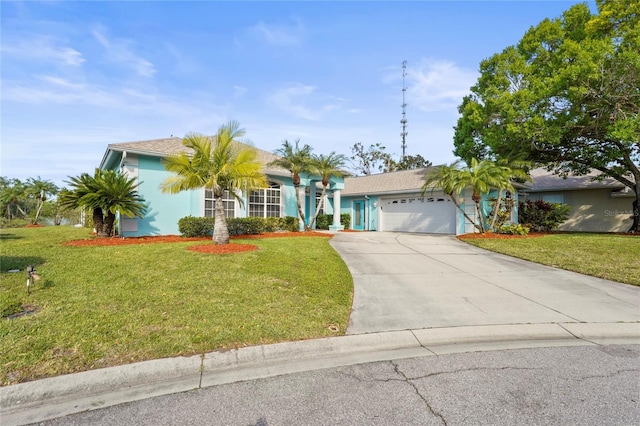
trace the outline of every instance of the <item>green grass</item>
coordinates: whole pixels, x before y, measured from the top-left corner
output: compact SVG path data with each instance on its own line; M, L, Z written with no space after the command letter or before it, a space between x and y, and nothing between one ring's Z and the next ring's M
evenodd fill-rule
M235 241L260 246L258 251L225 255L202 254L186 250L188 246L203 242L189 242L103 247L72 247L60 245L64 241L87 238L87 230L62 227L0 230L1 257L0 266L0 301L5 305L18 304L37 308L35 314L0 321L1 384L6 385L51 376L158 358L197 354L220 349L344 334L352 301L353 283L347 267L325 238L311 237L279 238ZM35 264L41 278L31 295L26 295L25 273L7 273L16 267L23 271L28 264ZM328 330L330 325L339 326L339 333Z
M527 260L614 281L640 286L640 237L633 236L602 234L552 234L536 237L504 239L484 239L480 238L464 239L462 240L482 248Z

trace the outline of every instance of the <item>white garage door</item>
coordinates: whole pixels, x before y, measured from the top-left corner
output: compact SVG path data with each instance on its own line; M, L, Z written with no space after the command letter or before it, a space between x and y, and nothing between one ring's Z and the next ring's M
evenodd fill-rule
M428 193L423 196L402 196L381 199L381 230L386 231L455 234L456 207L449 197L441 193Z

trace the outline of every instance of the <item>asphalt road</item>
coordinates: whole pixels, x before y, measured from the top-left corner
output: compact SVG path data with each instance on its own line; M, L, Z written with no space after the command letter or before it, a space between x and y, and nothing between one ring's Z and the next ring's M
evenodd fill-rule
M47 425L252 425L260 426L291 425L584 425L640 425L640 345L611 345L504 350L423 357L371 363L306 372L210 387L194 391L158 397L68 416L41 423Z

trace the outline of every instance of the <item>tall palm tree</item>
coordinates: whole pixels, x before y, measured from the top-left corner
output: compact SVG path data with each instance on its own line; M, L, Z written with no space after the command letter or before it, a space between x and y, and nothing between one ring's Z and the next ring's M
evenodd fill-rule
M55 184L48 180L42 180L39 175L37 179L29 178L27 181L26 193L28 194L36 199L36 211L31 224L37 224L42 209L47 199L57 194L59 190Z
M246 134L244 130L239 128L239 122L231 121L221 126L215 136L210 137L195 133L188 134L183 140L184 146L190 149L193 153L182 153L168 157L162 161L167 171L174 173L161 184L162 192L177 193L182 191L203 188L212 190L215 201L215 212L214 229L212 241L217 244L229 244L229 235L222 198L225 190L242 204L242 200L238 194L239 190L248 191L266 186L266 178L262 170L263 165L257 160L257 152L254 148L240 143L239 139Z
M502 169L504 175L509 177L509 183L512 180L516 180L521 182L532 181L528 171L531 167L531 163L526 161L516 160L502 159L497 161L496 166ZM495 206L489 229L495 231L495 226L501 207L503 191L510 191L510 189L506 188L497 188L498 192Z
M312 148L306 144L301 148L299 146L299 138L293 146L288 140L284 140L281 148L273 152L280 157L268 164L271 166L281 167L288 170L291 174L292 178L292 182L295 188L297 205L299 216L306 232L311 229L309 225L307 225L301 203L299 190L301 180L299 174L313 172L313 165Z
M478 161L475 157L467 167L461 167L459 162L457 161L448 166L441 166L431 169L425 176L425 182L422 189L423 194L430 189L441 188L446 194L450 196L457 208L461 210L466 218L483 234L486 230L485 223L482 213L480 203L483 194L489 193L492 188L514 191L511 181L512 174L507 167L501 167L489 160ZM472 187L472 196L475 206L477 221L471 219L457 201L456 196L468 187Z
M70 190L61 191L59 198L62 206L68 209L91 209L93 213L93 219L98 237L108 237L112 235L116 214L128 216L143 217L145 210L144 200L137 192L138 185L133 178L129 178L112 170L104 170L96 169L94 176L85 173L77 177L71 177L69 182Z
M327 187L329 183L329 179L334 176L339 177L343 176L343 172L341 170L344 166L347 160L346 155L336 154L333 150L329 155L323 155L313 156L312 167L314 172L322 177L322 187L321 200L316 207L315 213L309 225L312 228L318 216L325 199ZM334 208L339 208L339 206L334 206Z

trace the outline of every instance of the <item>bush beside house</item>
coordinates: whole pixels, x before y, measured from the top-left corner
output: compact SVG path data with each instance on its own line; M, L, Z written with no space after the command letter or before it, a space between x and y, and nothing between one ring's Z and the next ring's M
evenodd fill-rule
M269 232L283 231L294 232L298 232L298 219L294 217L288 216L283 218L271 217L265 218L257 217L235 218L227 218L226 221L228 229L230 235L254 235ZM211 217L198 217L188 216L180 219L178 223L179 231L183 237L209 237L212 235L215 223L215 219Z

